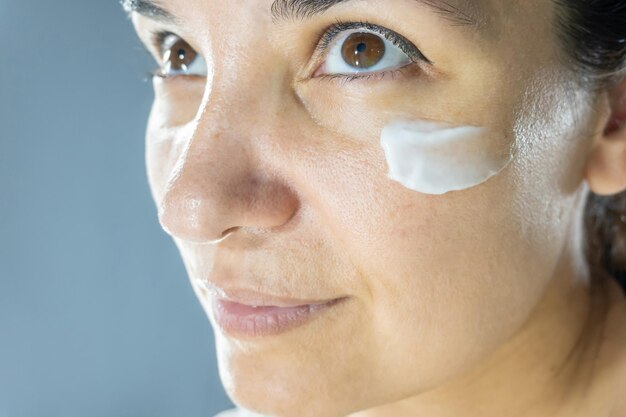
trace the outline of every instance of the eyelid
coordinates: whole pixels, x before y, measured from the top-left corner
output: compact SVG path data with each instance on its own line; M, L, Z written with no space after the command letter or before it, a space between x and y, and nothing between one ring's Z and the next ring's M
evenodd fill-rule
M154 47L159 54L159 59L161 59L164 53L164 40L170 36L175 36L178 38L182 39L181 37L172 32L168 31L159 31L153 33L151 37L151 41Z
M393 80L412 77L416 71L415 66L408 65L394 70L389 70L360 74L321 74L316 78L328 81L336 82L343 86L348 82L359 81L359 82L380 81L390 78Z
M433 64L412 42L396 32L382 26L365 21L354 21L350 22L344 21L337 21L325 29L317 45L318 51L325 51L340 33L350 30L364 29L378 34L384 37L401 50L410 58L415 62L424 62L428 64Z

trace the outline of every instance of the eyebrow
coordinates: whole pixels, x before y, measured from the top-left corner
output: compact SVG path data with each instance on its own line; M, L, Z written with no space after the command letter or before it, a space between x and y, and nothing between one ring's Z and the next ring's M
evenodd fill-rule
M477 29L481 27L486 20L484 10L473 0L408 0L423 6L440 15L454 25L471 27ZM332 7L353 0L274 0L271 6L271 14L273 22L288 20L304 20L323 13ZM121 0L122 7L128 14L135 12L158 21L169 22L177 22L178 20L173 14L158 4L158 0Z
M121 0L120 2L123 8L129 15L133 12L135 12L155 20L169 23L178 21L178 19L171 13L158 4L155 0Z
M484 9L474 0L409 0L420 6L425 6L435 13L440 15L454 25L472 27L477 29L481 27L486 20ZM347 2L352 0L274 0L271 7L272 21L306 19L310 18L315 15L321 14L336 5Z

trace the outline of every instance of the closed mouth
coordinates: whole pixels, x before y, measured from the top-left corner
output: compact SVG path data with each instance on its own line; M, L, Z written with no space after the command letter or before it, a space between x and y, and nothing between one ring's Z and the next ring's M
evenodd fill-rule
M256 305L241 303L222 298L212 297L213 314L216 322L223 332L231 336L249 338L254 337L276 335L304 324L347 299L349 297L343 297L316 303L285 306L279 306L267 304L263 305Z

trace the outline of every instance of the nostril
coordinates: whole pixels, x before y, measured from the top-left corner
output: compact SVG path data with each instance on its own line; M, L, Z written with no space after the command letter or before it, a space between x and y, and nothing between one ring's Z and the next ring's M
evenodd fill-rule
M231 227L225 230L222 234L221 239L225 238L226 237L241 227L237 226L234 226L236 227Z
M213 240L205 242L203 243L214 244L219 243L226 239L229 235L235 232L240 227L231 227L222 233L220 238Z

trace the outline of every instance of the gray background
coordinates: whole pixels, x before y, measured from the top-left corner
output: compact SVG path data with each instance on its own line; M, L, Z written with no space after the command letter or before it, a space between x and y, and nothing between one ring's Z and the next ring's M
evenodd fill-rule
M158 226L145 175L143 134L152 96L151 84L143 80L154 63L143 50L117 0L0 0L0 227L0 417L205 417L232 406L218 380L212 329L192 291L173 242Z

